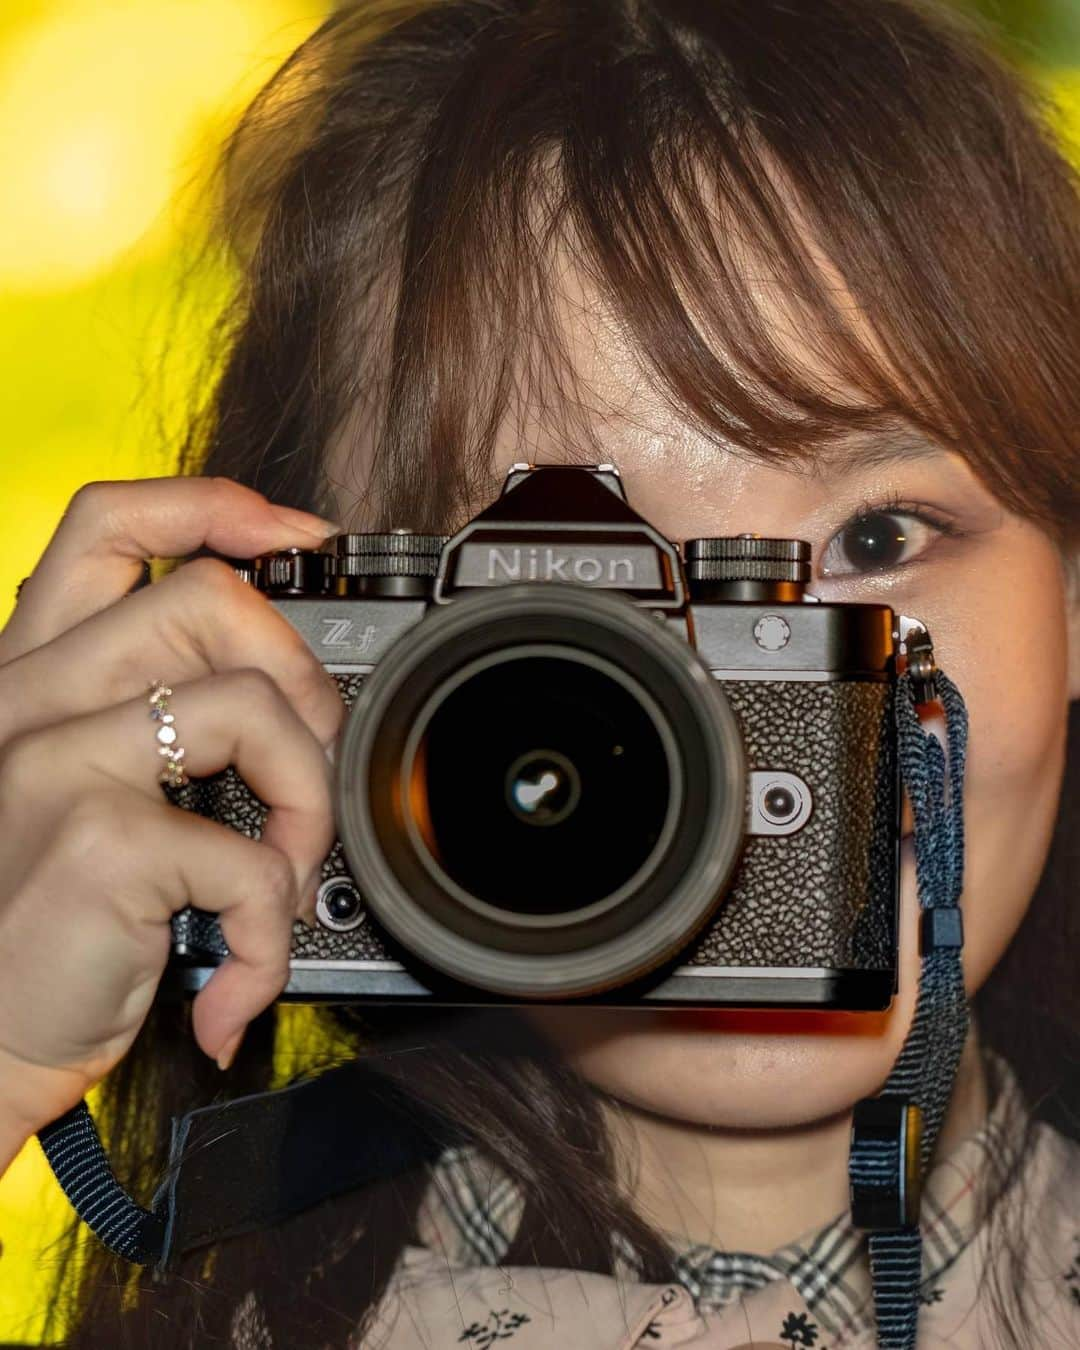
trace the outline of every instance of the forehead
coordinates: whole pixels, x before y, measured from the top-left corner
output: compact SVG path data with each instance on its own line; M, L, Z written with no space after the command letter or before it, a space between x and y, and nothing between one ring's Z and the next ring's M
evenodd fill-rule
M895 464L955 459L921 433L897 420L872 431L837 431L835 438L802 456L763 459L692 415L659 377L615 303L565 248L552 271L549 322L532 333L519 352L513 397L497 432L492 466L494 488L513 462L613 463L620 469L634 505L657 524L710 519L714 532L723 517L742 517L751 498L766 499L777 514L787 514L785 506L826 501L840 480L891 470ZM748 248L743 257L746 284L784 362L801 378L814 380L829 396L860 406L859 396L830 369L810 319ZM839 308L868 347L877 349L877 340L837 272L817 249L816 254ZM781 407L782 397L760 389L757 396ZM683 296L688 316L695 317L692 300ZM701 329L703 342L714 337ZM727 356L734 369L738 357Z
M897 463L949 466L956 484L981 487L967 462L897 416L888 417L849 381L863 370L903 386L872 323L860 309L844 280L790 202L786 203L814 278L802 288L719 207L729 270L704 268L695 287L686 282L687 271L660 263L656 283L618 291L601 256L582 245L567 224L548 234L525 271L496 282L491 295L508 295L511 277L521 289L509 315L491 307L472 314L463 330L479 337L465 366L461 349L432 378L460 382L452 401L472 422L455 434L463 492L453 494L451 529L496 495L511 463L616 463L635 507L672 538L750 530L761 533L792 529L782 522L824 510L840 488L857 478L867 496L886 483ZM366 492L381 424L379 360L364 363L365 391L331 442L328 469L343 502L342 517L369 510ZM768 429L751 449L739 439L731 385L747 392L747 415ZM726 313L747 306L765 350L753 351L733 337L739 322L725 326ZM492 418L496 429L480 455L474 452ZM889 407L906 406L908 399L885 392ZM501 383L501 363L506 362L511 378Z
M796 401L800 392L847 409L870 411L866 396L851 383L852 356L862 356L864 368L894 381L901 378L871 320L861 310L843 276L817 240L794 196L774 181L808 272L803 287L794 282L790 258L779 258L750 237L747 224L735 217L731 204L712 198L708 230L723 236L723 252L709 255L701 240L657 243L656 256L640 265L647 280L638 286L615 287L611 260L598 256L598 243L582 244L572 225L563 224L546 249L532 260L533 301L511 334L515 349L514 391L500 438L516 437L522 449L553 449L562 438L564 454L595 437L598 443L628 423L664 438L691 427L725 449L739 450L738 437L717 429L729 410L717 404L714 419L703 409L695 417L673 387L674 379L691 377L696 367L707 380L712 361L734 379L761 413L796 421L822 415ZM751 315L756 334L740 335L739 310ZM842 418L836 417L836 440L843 438Z

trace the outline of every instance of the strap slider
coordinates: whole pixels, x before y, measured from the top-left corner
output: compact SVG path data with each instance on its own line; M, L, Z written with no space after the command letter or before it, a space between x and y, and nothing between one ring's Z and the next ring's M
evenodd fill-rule
M920 1154L922 1135L922 1113L917 1105L895 1097L881 1097L859 1100L854 1109L849 1167L852 1221L855 1227L867 1231L893 1231L918 1225L921 1194Z
M964 946L964 937L962 912L957 905L948 905L924 910L921 915L920 924L920 953L924 955L943 949L958 949Z

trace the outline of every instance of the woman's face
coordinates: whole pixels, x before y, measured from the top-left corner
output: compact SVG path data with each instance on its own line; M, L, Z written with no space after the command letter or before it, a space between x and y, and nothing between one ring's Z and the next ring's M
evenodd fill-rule
M604 460L618 465L632 506L673 541L746 532L808 540L815 560L811 590L824 601L881 603L928 623L939 664L959 686L970 712L970 744L966 786L965 963L969 991L980 986L1002 954L1024 913L1043 867L1058 807L1069 698L1080 697L1080 660L1070 654L1067 614L1076 634L1080 620L1068 601L1061 554L1043 531L1005 510L959 456L908 439L869 438L832 462L799 471L717 449L652 391L613 325L595 322L596 308L576 303L567 317L582 392L592 392ZM535 1010L534 1018L585 1076L620 1099L669 1117L722 1126L775 1127L825 1118L877 1090L891 1069L910 1025L919 975L916 934L918 908L909 811L904 813L900 995L882 1015L713 1014L704 1019L660 1011ZM499 449L499 469L519 459L565 459L540 425L526 455L511 437Z
M969 992L979 987L1001 956L1025 911L1043 866L1057 810L1064 749L1069 681L1065 586L1060 556L1043 532L1004 510L958 457L943 453L871 464L865 457L808 476L721 453L669 422L652 434L628 427L609 448L635 509L673 540L747 532L809 540L816 560L811 590L824 601L877 601L928 623L941 668L958 684L970 713L970 743L966 784L965 965ZM910 1024L919 974L916 937L917 896L908 811L902 847L900 993L889 1013L863 1016L722 1014L703 1019L656 1011L536 1010L534 1018L589 1079L619 1098L663 1115L721 1126L777 1127L825 1118L876 1091L892 1067ZM891 540L897 565L875 573L864 572L872 530ZM949 534L919 520L917 512L948 523ZM849 523L869 515L866 528Z
M907 438L870 437L806 468L770 466L734 449L722 450L677 416L643 376L639 360L598 306L579 293L567 304L565 321L580 399L600 446L596 460L616 463L633 507L672 540L751 533L808 540L814 552L812 592L825 601L882 603L928 624L939 665L960 687L971 717L966 785L965 966L969 992L981 986L1020 923L1044 864L1058 807L1069 699L1080 696L1080 607L1068 596L1061 554L1042 530L1004 509L959 456ZM536 1008L531 1016L584 1076L619 1099L667 1117L717 1126L771 1128L825 1119L878 1090L898 1055L912 1017L919 974L916 937L917 897L908 810L902 847L900 992L888 1013L859 1015L716 1012L705 1017L655 1010ZM542 418L525 415L501 433L494 468L500 476L514 461L559 462L571 457ZM784 326L794 359L812 360Z

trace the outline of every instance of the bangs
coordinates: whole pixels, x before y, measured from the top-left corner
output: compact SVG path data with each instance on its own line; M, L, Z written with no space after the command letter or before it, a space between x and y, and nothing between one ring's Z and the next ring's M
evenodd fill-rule
M1080 371L1029 239L1047 228L1023 217L1024 196L990 124L991 104L947 98L938 74L917 59L928 35L851 32L849 6L825 3L763 22L738 5L693 6L694 27L671 20L672 5L639 19L621 49L601 23L576 46L495 30L443 98L411 201L395 347L399 370L433 394L427 444L436 464L461 466L456 507L474 510L490 476L490 449L530 346L559 389L574 373L558 355L556 246L566 243L630 336L657 389L707 437L767 459L804 461L851 434L905 426L963 455L1006 505L1058 526L1063 495L1076 497L1075 427ZM391 405L387 436L398 466L405 455ZM567 452L588 458L586 423ZM866 7L861 29L881 21L884 7ZM949 57L971 67L972 55L958 45ZM977 88L982 71L966 70L967 86ZM533 393L546 381L531 371ZM391 493L407 489L398 472Z
M772 461L806 462L858 432L887 432L906 425L946 444L955 439L941 392L918 366L888 342L888 313L857 303L821 221L817 225L759 139L720 123L706 140L702 127L687 128L684 145L658 144L656 154L614 175L607 166L578 161L571 165L566 206L588 271L631 338L655 386L676 415L690 419L704 439Z
M1077 427L1080 423L1080 239L1075 178L1044 128L1039 109L959 20L903 0L724 0L604 0L571 8L551 0L382 0L339 11L249 113L231 154L249 173L231 222L233 238L251 238L252 202L260 212L249 267L249 302L218 398L219 425L314 503L327 445L343 445L361 465L368 520L446 531L489 496L495 439L515 415L559 427L568 455L589 459L595 443L559 305L566 260L597 295L670 409L719 444L792 465L828 456L830 444L900 428L961 454L1002 503L1070 545L1080 533ZM273 154L282 120L304 135ZM255 407L255 381L278 402Z

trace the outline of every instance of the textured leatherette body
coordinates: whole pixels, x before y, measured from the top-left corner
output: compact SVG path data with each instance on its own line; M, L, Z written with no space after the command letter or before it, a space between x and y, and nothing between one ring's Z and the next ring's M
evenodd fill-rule
M681 968L827 968L835 970L890 970L895 960L898 810L899 789L892 723L893 684L888 680L792 679L719 681L741 725L749 768L797 773L811 789L814 808L807 823L793 836L748 836L729 891L720 900L714 917L681 958ZM176 804L220 821L253 838L260 837L267 810L232 769L167 792ZM370 917L348 934L295 923L291 957L322 962L396 961L400 958ZM188 908L173 918L174 944L189 960L203 954L213 962L229 954L215 916ZM350 876L339 840L324 863L323 877ZM363 675L337 674L344 702L351 707ZM618 846L615 841L597 840L597 847Z

